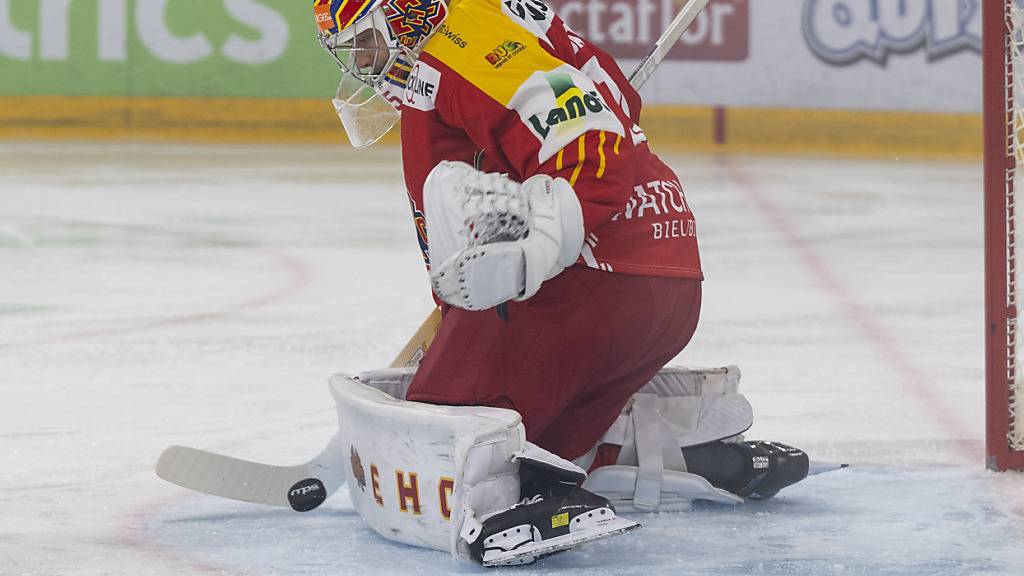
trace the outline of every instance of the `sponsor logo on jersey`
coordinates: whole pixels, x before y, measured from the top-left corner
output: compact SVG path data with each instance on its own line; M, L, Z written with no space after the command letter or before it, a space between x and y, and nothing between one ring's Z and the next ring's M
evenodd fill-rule
M443 37L459 48L467 48L468 44L467 40L463 39L459 33L453 30L445 24L441 24L437 32Z
M518 41L506 40L486 55L485 58L494 68L500 68L515 56L525 50L526 46Z
M424 96L428 98L432 98L436 89L436 85L423 79L418 76L412 76L408 79L407 86L407 92L416 95Z
M403 105L422 111L429 111L435 109L435 101L441 76L439 71L422 61L417 61L408 76L403 94Z
M547 20L551 18L550 9L540 0L505 0L503 3L510 13L522 20L528 19L539 22Z
M597 91L584 92L574 84L573 80L567 73L553 72L544 76L555 96L555 106L543 114L534 114L527 119L531 128L543 141L551 131L573 120L583 118L590 114L596 114L607 110L607 106Z
M634 187L633 193L628 200L623 211L615 213L612 217L612 221L640 219L645 219L650 223L652 238L656 240L696 238L696 224L682 188L678 181L674 180L655 180Z

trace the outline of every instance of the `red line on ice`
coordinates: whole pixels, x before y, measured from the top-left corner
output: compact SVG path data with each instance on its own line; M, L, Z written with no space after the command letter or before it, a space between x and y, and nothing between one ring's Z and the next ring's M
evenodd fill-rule
M77 331L8 343L0 343L0 350L42 344L95 338L140 332L170 326L219 319L232 314L268 305L287 298L307 285L310 280L310 275L305 265L298 259L288 255L265 249L258 249L253 252L267 259L284 272L286 279L284 284L266 293L250 299L213 310L164 318L126 326Z
M884 325L856 296L815 250L813 244L803 238L783 207L770 199L760 188L755 180L727 157L723 162L729 173L775 231L816 279L821 289L830 295L846 320L855 326L876 351L899 375L903 388L920 401L934 421L937 434L943 433L952 440L958 456L970 462L979 461L983 456L980 440L974 440L978 435L940 394L936 393L929 385L927 376L904 353L898 340L887 331Z

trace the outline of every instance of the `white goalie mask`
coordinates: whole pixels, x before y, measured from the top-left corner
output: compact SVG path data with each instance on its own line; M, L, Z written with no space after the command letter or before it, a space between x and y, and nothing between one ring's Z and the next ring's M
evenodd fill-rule
M314 9L319 28L320 43L334 59L343 72L333 103L352 145L357 148L368 147L386 134L399 120L403 92L411 69L425 40L447 14L447 5L441 0L316 0Z

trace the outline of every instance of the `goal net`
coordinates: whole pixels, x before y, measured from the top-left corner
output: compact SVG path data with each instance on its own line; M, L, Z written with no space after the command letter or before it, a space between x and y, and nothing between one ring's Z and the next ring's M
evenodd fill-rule
M1024 224L1016 207L1015 191L1024 189L1024 169L1018 170L1024 159L1024 11L1019 0L996 0L985 3L983 40L984 44L983 66L985 134L985 240L986 326L986 451L988 468L1024 470L1024 362L1021 357L1024 346L1024 333L1019 332L1018 286L1024 287L1017 261L1018 230L1024 231Z

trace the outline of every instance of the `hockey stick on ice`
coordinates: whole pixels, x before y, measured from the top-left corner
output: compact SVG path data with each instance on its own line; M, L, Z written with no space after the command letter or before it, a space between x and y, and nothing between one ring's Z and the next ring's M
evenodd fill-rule
M336 435L317 457L306 463L290 466L280 466L253 462L189 447L172 446L164 450L156 466L157 475L167 481L195 491L241 501L293 508L298 511L307 511L315 508L344 483L344 452Z
M652 49L629 77L629 81L633 88L638 89L643 85L689 26L710 1L708 0L688 0L657 41Z
M195 491L241 501L293 508L298 511L313 510L344 483L345 452L338 436L334 436L320 454L308 462L291 466L281 466L248 461L195 448L173 445L163 452L156 466L157 475L167 481ZM440 310L435 308L391 363L391 367L407 367L416 366L431 343L441 320Z

